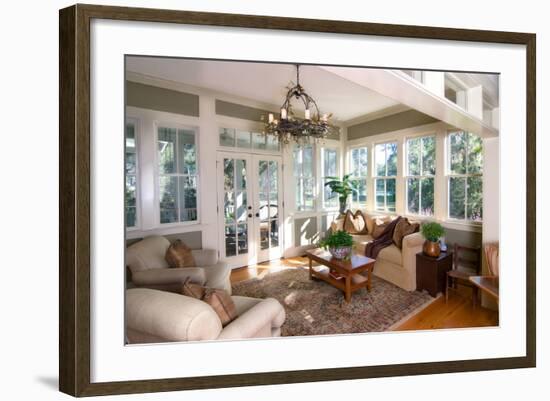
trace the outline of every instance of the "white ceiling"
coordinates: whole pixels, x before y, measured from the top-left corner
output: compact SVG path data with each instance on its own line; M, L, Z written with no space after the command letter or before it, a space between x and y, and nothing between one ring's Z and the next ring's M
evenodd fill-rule
M296 81L296 69L295 65L220 61L142 57L127 57L127 70L133 72L203 88L271 105L277 109L282 103L289 83ZM399 103L391 99L316 66L300 66L300 82L305 89L316 101L322 113L332 113L335 120L346 121L394 106ZM292 103L296 109L303 110L298 103ZM368 68L363 71L368 74Z

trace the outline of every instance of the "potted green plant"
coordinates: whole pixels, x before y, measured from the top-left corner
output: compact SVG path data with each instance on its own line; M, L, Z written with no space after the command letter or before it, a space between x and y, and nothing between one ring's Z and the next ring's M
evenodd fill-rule
M345 259L349 257L351 253L353 245L353 238L350 234L343 230L339 230L334 232L330 234L324 239L320 241L319 245L324 249L328 249L332 256L337 259Z
M333 193L338 194L340 207L340 213L344 214L348 208L348 203L349 195L353 193L358 191L358 181L354 179L350 179L351 174L347 174L343 176L342 180L339 180L338 177L325 177L331 181L327 181L324 185L329 187Z
M423 246L423 252L427 255L433 257L438 257L441 252L439 240L445 233L442 225L436 222L427 222L421 225L421 233L425 239Z

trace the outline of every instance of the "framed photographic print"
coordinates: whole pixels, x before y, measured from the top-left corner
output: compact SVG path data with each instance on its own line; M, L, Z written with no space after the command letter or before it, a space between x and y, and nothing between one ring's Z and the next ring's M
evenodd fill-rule
M531 367L535 366L535 246L536 242L535 165L535 34L85 5L76 5L60 11L60 391L76 396L85 396Z

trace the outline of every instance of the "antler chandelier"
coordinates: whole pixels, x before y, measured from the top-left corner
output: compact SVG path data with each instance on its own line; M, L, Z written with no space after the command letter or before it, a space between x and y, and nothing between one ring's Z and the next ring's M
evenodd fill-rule
M312 140L318 140L323 139L332 133L338 133L340 129L330 124L330 119L332 114L321 114L316 102L305 90L300 84L300 66L296 65L297 80L295 85L289 85L285 100L280 109L280 120L275 119L273 114L269 112L268 119L265 125L265 134L277 136L280 143L287 144L292 140L298 143L308 143ZM305 111L303 119L296 117L293 111L292 100L301 101L304 105Z

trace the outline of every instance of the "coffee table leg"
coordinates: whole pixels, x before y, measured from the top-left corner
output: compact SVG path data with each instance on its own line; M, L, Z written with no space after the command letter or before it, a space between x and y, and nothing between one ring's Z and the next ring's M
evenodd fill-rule
M311 258L307 258L309 259L309 277L311 281L312 278L312 260Z
M350 277L349 275L345 277L345 299L348 304L351 300L351 275Z
M372 276L372 269L370 268L368 269L367 278L367 289L370 293L371 290Z

